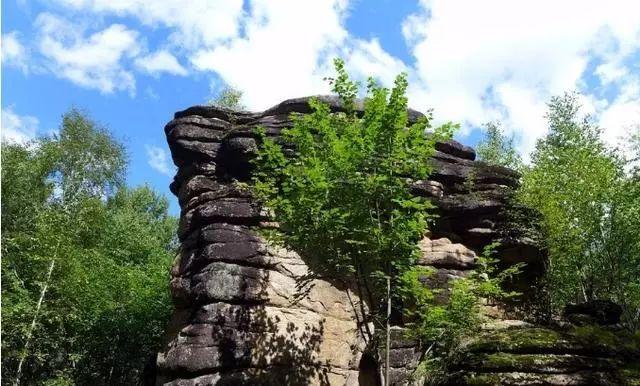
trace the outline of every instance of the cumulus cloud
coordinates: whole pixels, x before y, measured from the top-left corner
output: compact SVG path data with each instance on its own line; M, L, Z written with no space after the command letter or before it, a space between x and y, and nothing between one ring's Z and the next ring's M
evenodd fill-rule
M170 161L168 153L166 150L160 147L151 145L145 145L145 147L148 159L148 163L151 168L162 174L167 176L172 177L175 171L175 169Z
M421 111L434 107L436 119L457 121L463 124L462 135L467 135L485 122L498 119L516 138L518 147L525 155L532 150L536 140L546 132L546 102L554 95L573 90L582 91L586 111L593 113L605 129L605 138L612 144L618 139L622 127L637 120L636 107L640 102L638 61L640 51L640 3L623 0L612 0L606 4L596 0L516 2L505 0L470 2L462 0L422 0L418 11L405 17L402 32L413 60L406 63L385 51L378 39L360 39L350 34L345 25L349 14L349 0L307 1L289 0L270 1L264 0L193 0L186 7L181 0L148 1L140 0L55 0L73 20L89 17L124 17L138 19L141 30L147 27L166 34L160 50L148 53L137 32L116 23L95 32L48 13L40 15L36 24L41 31L40 48L53 72L82 86L109 92L135 89L133 69L157 76L164 73L184 76L193 70L213 73L224 83L243 91L244 103L251 109L264 109L286 98L328 92L328 85L322 79L332 73L331 58L342 56L350 72L360 79L372 75L388 86L399 72L408 71L410 104ZM189 63L189 70L182 63Z
M170 74L183 76L187 75L187 71L169 51L165 50L160 50L146 56L137 58L135 61L136 66L148 73L153 75L157 75L163 72L169 73Z
M625 142L630 132L634 130L637 131L640 129L640 75L632 79L627 75L628 82L620 88L620 92L614 100L599 109L600 124L604 130L606 134L605 138L611 146L617 146ZM626 146L619 146L624 150Z
M243 34L222 44L197 50L190 58L195 69L215 72L228 84L243 91L243 98L250 109L264 109L284 99L306 95L328 93L330 88L323 78L333 74L332 58L340 56L345 59L347 70L360 80L371 75L385 85L391 85L396 75L408 67L399 59L387 53L377 39L363 40L351 36L345 26L345 20L348 15L348 3L341 0L315 2L255 0L251 2L251 6L246 15L241 19Z
M21 42L19 33L16 30L2 35L1 40L1 60L2 64L19 68L26 73L28 69L27 61L28 57L28 51Z
M307 2L294 0L276 1L257 0L252 2L249 13L243 20L244 34L214 47L200 49L192 56L192 63L196 69L214 71L222 77L225 82L243 91L243 97L250 108L265 108L285 98L328 90L322 79L327 72L328 62L332 57L328 53L335 52L348 35L341 22L346 5L338 0L315 2Z
M5 141L13 143L24 144L35 138L38 129L39 123L38 119L34 117L26 115L19 115L14 112L13 108L10 106L1 110L1 133L2 141Z
M47 65L55 76L67 79L82 87L97 89L104 93L111 93L117 90L127 90L132 93L135 91L135 80L133 74L124 68L123 59L136 56L139 51L137 39L138 33L120 24L114 24L100 31L85 37L85 30L80 26L65 19L49 13L42 13L37 18L35 23L39 31L39 51L47 59Z
M396 76L402 72L408 72L407 66L400 60L387 53L381 46L378 40L374 39L367 41L356 39L352 39L351 48L342 54L346 59L347 71L357 77L366 77L370 76L375 78L385 86L392 86Z
M613 1L604 4L598 1L552 1L518 2L499 0L468 2L460 0L424 0L421 12L408 16L403 26L403 32L415 59L414 78L410 96L413 105L420 108L433 106L437 117L463 122L466 132L488 120L500 119L518 135L520 151L527 153L532 149L536 139L545 133L546 127L544 119L545 103L553 95L576 89L587 94L587 99L595 105L603 105L598 96L589 94L594 90L585 88L583 76L596 76L603 85L625 78L628 73L623 61L640 48L640 5L633 2ZM601 63L593 74L584 74L593 60ZM630 100L637 104L640 100L636 93ZM605 117L608 109L595 111ZM607 139L613 135L606 131Z
M243 0L191 0L187 2L183 0L165 0L159 1L137 0L55 0L70 9L97 14L136 17L145 25L154 27L161 25L170 28L173 32L170 40L178 46L192 49L205 45L209 46L229 38L237 36L239 27L239 20L243 12Z

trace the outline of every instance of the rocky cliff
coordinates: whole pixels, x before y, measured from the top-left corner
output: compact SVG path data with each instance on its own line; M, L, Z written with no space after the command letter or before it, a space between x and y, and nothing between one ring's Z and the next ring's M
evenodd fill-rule
M157 360L157 385L265 384L276 385L320 384L341 385L375 384L376 374L375 364L363 352L367 344L364 337L362 315L367 306L351 290L348 283L338 283L309 277L310 269L297 253L268 245L260 235L260 229L274 225L244 186L251 176L251 158L259 145L253 129L261 125L269 136L278 136L281 130L291 124L290 113L309 113L308 97L286 101L260 113L238 112L207 106L196 106L177 113L165 129L174 162L179 168L170 189L177 195L181 208L179 235L182 247L172 270L171 288L175 310L167 332L166 344ZM484 246L494 241L500 241L499 257L503 266L526 261L527 267L515 285L524 292L523 303L534 293L531 285L542 271L544 255L537 246L537 233L528 220L535 214L512 204L510 198L518 182L518 175L513 170L476 161L473 149L453 141L438 144L433 160L434 172L428 181L416 181L411 185L415 194L430 197L436 205L439 217L430 234L419 244L424 256L419 263L435 267L438 273L424 280L427 286L446 288L448 281L465 275L474 267L476 256ZM580 338L573 339L571 333L535 327L522 322L489 328L468 345L467 352L454 367L452 383L503 384L587 384L580 379L618 379L620 364L635 361L633 347L623 351L582 350ZM394 327L391 348L392 384L407 384L422 354L419 344L404 338L400 327ZM564 343L554 347L543 339L527 345L511 344L505 355L494 343L508 333L552 336ZM335 112L341 108L338 101L330 97L321 97ZM502 306L494 315L503 319L511 317ZM421 113L410 111L411 120ZM583 378L590 374L600 378Z

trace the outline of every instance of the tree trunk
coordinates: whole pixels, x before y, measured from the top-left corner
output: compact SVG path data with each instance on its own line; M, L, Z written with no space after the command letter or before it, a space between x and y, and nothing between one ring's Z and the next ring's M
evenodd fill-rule
M390 322L391 310L390 287L390 277L387 276L386 280L387 282L387 304L386 327L386 347L385 370L385 386L389 386L389 375L390 353Z
M15 380L14 385L19 385L22 369L23 364L27 356L28 349L30 344L32 335L36 325L38 316L47 290L49 285L53 270L55 266L55 259L53 259L50 264L47 275L45 283L41 291L40 297L38 301L34 315L27 335L25 344L18 367Z

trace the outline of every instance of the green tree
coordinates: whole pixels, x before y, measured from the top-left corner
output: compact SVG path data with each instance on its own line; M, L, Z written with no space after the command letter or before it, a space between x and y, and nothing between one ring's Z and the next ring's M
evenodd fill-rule
M485 124L485 133L483 138L479 143L476 149L477 154L479 159L488 163L508 167L517 170L522 169L522 160L513 143L514 137L507 138L504 134L503 130L499 122L489 122Z
M610 298L623 306L623 320L632 331L640 331L640 172L637 168L632 173L624 176L612 189L610 205L601 225L601 239L597 240L605 261L607 270L603 285L610 290L608 294Z
M246 109L242 101L243 92L239 90L232 87L224 87L218 94L215 98L209 101L209 104L216 107L225 108L237 111Z
M588 116L580 116L576 94L566 94L562 97L552 97L548 112L549 133L537 143L532 159L532 165L524 174L519 196L525 204L538 209L541 213L549 256L546 284L551 296L551 310L558 310L567 303L599 299L609 299L626 305L627 315L638 314L637 290L639 279L638 244L640 240L638 230L638 179L634 176L627 176L623 173L624 162L602 142L600 130Z
M640 123L636 123L636 124L630 127L630 131L628 137L628 151L630 154L627 158L627 164L631 167L631 172L636 174L640 172Z
M418 257L417 243L425 234L431 206L429 202L410 193L407 177L426 178L430 172L428 160L434 150L434 141L450 137L453 125L449 124L433 130L428 115L409 125L407 117L406 75L397 76L394 88L389 91L369 79L362 118L354 110L359 85L349 80L342 60L335 60L337 77L330 79L334 92L339 96L345 112L332 115L328 106L313 98L310 102L313 111L307 115L294 117L294 127L283 132L284 141L294 147L296 157L286 157L286 148L265 136L257 159L254 186L256 193L287 231L279 235L284 243L305 256L317 273L323 276L354 283L361 298L366 300L372 312L365 316L382 327L384 322L385 277L391 277L395 288L398 283L398 273L408 270ZM373 355L377 354L378 341L368 330Z
M170 308L168 289L168 267L173 256L175 219L167 215L168 202L146 187L128 189L123 186L127 160L124 149L111 135L75 109L64 115L59 135L52 138L39 138L27 147L2 143L2 334L2 382L26 384L136 384L145 362L158 345Z
M377 331L384 331L387 312L386 278L391 281L395 307L399 312L404 302L418 308L412 313L420 319L428 312L441 332L447 329L444 319L434 316L445 308L433 307L433 295L418 280L423 273L414 266L420 254L416 243L425 236L432 206L428 200L412 195L409 188L410 179L426 179L430 172L429 161L436 141L450 138L455 125L449 123L436 128L432 127L430 114L413 122L407 121L406 74L398 75L391 90L381 87L369 78L361 115L355 110L359 85L349 79L340 59L335 61L337 76L329 80L345 111L331 114L329 106L311 98L312 113L293 117L293 127L282 131L283 143L266 137L262 131L262 145L258 153L254 178L254 191L281 225L280 230L267 233L268 237L299 252L317 275L354 285L358 294L369 305L369 313L364 310L365 322L373 322ZM460 298L451 303L449 315L459 315L458 310L465 309L464 317L470 318L477 308L465 306L478 301L477 292L461 282L453 293ZM380 336L370 331L365 323L371 350L375 358L384 343ZM422 323L416 323L421 337L433 338ZM460 314L456 322L463 322Z

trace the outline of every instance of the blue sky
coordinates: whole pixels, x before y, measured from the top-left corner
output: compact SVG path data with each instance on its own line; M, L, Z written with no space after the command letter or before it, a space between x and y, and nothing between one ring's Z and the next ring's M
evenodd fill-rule
M331 59L343 56L351 73L359 79L371 75L388 85L400 71L408 72L410 105L422 111L433 107L436 120L461 122L458 139L473 146L478 140L483 122L499 119L525 157L546 130L544 122L545 104L551 96L574 90L581 92L585 112L593 114L604 129L605 140L613 146L640 121L640 3L633 1L537 1L533 2L438 0L413 1L373 0L334 0L312 1L286 0L155 0L3 0L2 5L2 135L5 140L20 141L57 129L61 115L71 107L82 108L126 143L130 156L129 183L148 183L166 195L173 171L162 129L175 111L206 101L227 83L243 91L246 106L259 111L286 98L327 92L323 77L331 73ZM172 212L177 213L177 205L172 197Z

